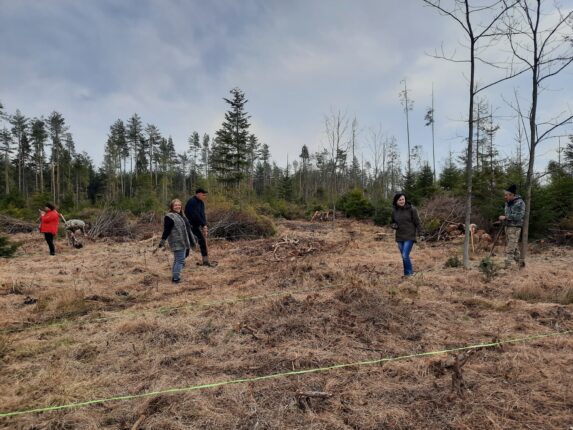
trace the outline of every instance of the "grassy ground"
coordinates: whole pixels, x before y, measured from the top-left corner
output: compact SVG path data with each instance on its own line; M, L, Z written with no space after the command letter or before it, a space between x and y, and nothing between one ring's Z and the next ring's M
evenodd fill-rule
M211 243L211 254L220 264L216 269L195 266L198 254L190 256L181 285L170 284L170 252L151 253L153 240L120 243L100 241L75 251L60 242L58 256L49 258L46 245L38 235L18 235L24 243L15 259L0 261L0 413L216 382L451 348L502 339L573 330L573 250L564 248L534 248L526 269L518 272L502 271L488 283L477 268L483 255L474 256L474 269L444 268L445 261L461 252L460 243L418 244L411 255L418 275L409 279L401 278L401 263L391 232L365 224L342 221L331 223L283 222L277 237L255 241ZM0 418L0 428L43 429L384 429L388 428L493 429L536 428L565 429L573 425L573 336L566 335L478 350L470 354L453 353L219 387L198 391L103 403L81 408ZM376 241L377 232L386 233Z

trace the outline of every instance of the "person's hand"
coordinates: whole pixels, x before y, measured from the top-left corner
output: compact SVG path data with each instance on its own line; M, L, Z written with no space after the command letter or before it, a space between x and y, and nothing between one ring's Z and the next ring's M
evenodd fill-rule
M41 216L45 215L45 212L43 210L39 209L37 210L39 211Z
M506 216L502 215L501 217L500 215L498 219L501 221L505 221L507 219Z
M158 245L158 248L162 248L164 246L165 242L165 240L163 239L161 239Z
M204 236L207 237L208 235L208 226L204 226L203 229Z
M398 228L398 224L396 223L391 223L390 226L392 229L397 230Z

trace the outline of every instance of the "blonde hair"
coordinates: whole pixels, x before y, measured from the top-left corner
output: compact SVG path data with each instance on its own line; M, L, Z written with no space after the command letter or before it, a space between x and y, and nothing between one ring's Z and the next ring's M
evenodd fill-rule
M176 202L179 202L182 206L182 203L180 199L174 199L170 202L169 206L169 210L172 212L174 212L174 211L173 207ZM181 212L183 209L182 207Z

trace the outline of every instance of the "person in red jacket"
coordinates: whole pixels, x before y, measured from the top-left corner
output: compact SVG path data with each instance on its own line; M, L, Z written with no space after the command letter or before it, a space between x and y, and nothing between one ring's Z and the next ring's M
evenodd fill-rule
M59 218L60 216L53 204L48 202L45 206L44 210L39 210L41 217L40 232L44 233L45 239L49 247L50 255L55 255L54 239L58 232L59 222Z

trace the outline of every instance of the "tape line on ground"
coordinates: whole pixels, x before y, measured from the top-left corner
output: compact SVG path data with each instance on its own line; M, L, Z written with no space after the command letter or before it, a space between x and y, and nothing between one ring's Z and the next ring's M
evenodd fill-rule
M503 340L493 342L440 350L405 355L393 357L348 363L338 364L322 367L291 371L267 375L237 379L197 385L185 387L173 388L131 395L125 395L89 400L81 402L30 409L17 411L5 412L0 413L0 417L8 417L38 413L47 412L86 407L92 405L115 401L128 400L132 400L140 398L151 397L167 394L176 394L231 385L261 381L299 375L322 372L352 367L371 365L403 360L440 355L455 352L485 348L498 347L505 344L518 343L522 343L544 338L564 336L573 333L573 329L569 331L540 334L519 338Z

